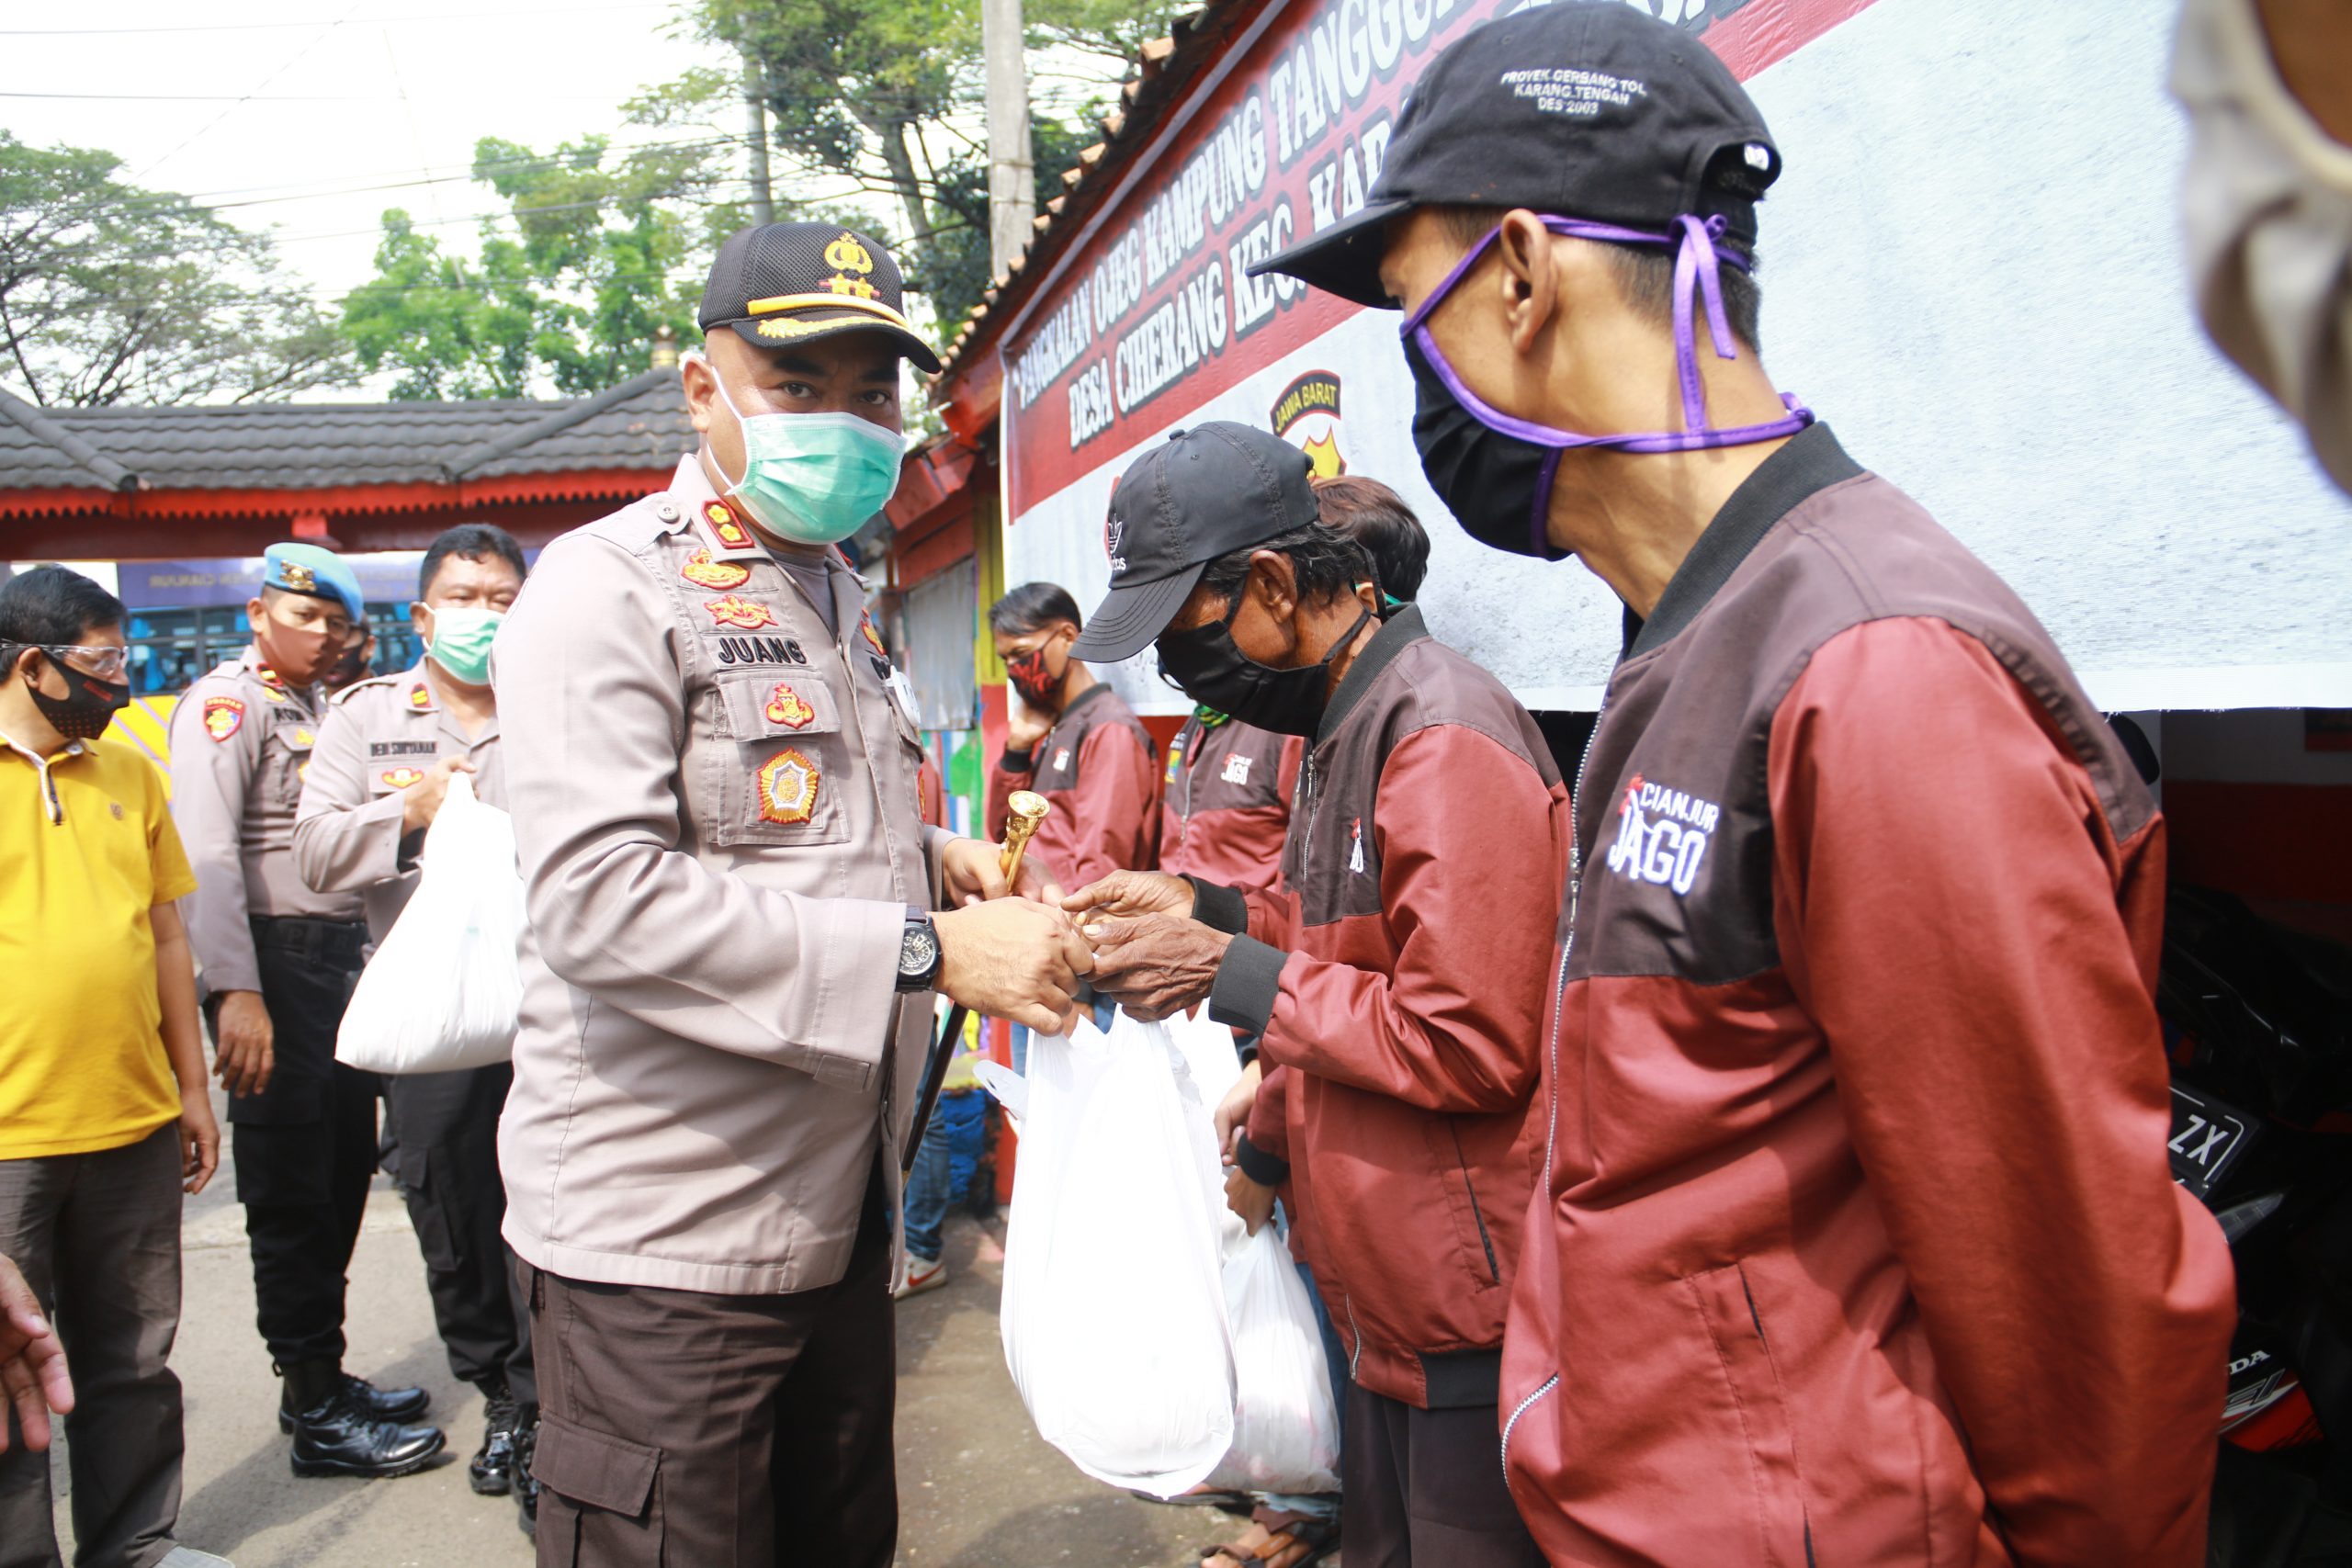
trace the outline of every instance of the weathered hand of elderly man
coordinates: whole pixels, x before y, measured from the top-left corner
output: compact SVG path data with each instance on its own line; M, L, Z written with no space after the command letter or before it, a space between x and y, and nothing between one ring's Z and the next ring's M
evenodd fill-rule
M1157 872L1122 870L1112 873L1062 899L1062 907L1087 924L1090 919L1164 914L1188 919L1194 911L1193 886L1182 877Z
M1232 936L1178 914L1160 912L1125 917L1084 917L1080 929L1094 948L1092 982L1097 993L1115 1000L1136 1018L1147 1021L1161 1020L1192 1007L1208 994Z

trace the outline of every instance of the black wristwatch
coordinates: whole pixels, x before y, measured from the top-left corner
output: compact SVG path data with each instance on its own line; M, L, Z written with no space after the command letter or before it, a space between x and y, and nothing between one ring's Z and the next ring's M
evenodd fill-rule
M941 948L929 913L909 905L899 959L896 989L899 993L911 993L932 989L941 964Z

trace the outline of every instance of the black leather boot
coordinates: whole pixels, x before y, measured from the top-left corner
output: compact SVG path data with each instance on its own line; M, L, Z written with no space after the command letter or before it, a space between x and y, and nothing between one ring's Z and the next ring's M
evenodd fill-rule
M506 1495L514 1486L518 1413L510 1391L502 1380L483 1383L485 1401L485 1430L481 1446L469 1465L469 1483L476 1495Z
M375 1421L409 1422L427 1413L431 1398L425 1390L414 1387L381 1389L364 1379L337 1369L334 1375ZM279 1423L281 1433L293 1431L296 1393L292 1371L281 1368L287 1380L282 1392Z
M540 1487L531 1469L539 1426L535 1407L525 1418L519 1420L514 1434L513 1490L518 1507L518 1524L524 1534L536 1540L536 1518Z
M429 1426L405 1426L379 1418L353 1385L360 1380L346 1379L331 1362L292 1364L285 1369L288 1399L300 1404L290 1419L292 1432L291 1468L295 1476L351 1475L377 1478L404 1475L421 1469L446 1446L442 1431Z

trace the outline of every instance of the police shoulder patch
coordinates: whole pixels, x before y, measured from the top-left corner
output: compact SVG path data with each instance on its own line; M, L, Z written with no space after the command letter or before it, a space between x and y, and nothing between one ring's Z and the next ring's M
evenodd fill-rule
M242 700L227 696L214 696L204 699L200 716L204 730L216 744L225 742L234 735L243 721L247 706Z

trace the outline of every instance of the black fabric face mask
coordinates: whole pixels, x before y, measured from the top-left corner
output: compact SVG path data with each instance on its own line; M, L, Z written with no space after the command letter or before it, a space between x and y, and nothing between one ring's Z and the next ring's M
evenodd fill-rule
M50 697L28 676L26 681L34 704L47 722L70 741L96 739L107 728L114 713L128 705L131 696L129 682L107 682L75 670L44 650L42 656L65 677L69 694L63 698Z
M1435 493L1466 533L1488 547L1548 560L1561 558L1547 538L1547 512L1558 452L1491 428L1473 416L1432 367L1418 342L1408 336L1402 343L1417 391L1412 435L1425 475Z
M1238 592L1224 619L1187 630L1163 633L1157 644L1162 675L1198 703L1249 724L1275 732L1313 738L1317 732L1328 701L1329 665L1355 639L1373 615L1366 609L1316 664L1282 670L1249 659L1232 639L1230 629L1243 601Z

